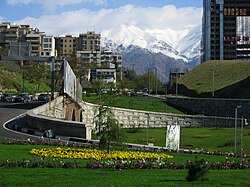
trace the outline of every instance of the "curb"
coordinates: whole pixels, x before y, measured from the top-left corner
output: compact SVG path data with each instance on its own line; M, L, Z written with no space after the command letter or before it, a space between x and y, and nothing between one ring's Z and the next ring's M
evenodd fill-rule
M16 126L15 124L13 129L19 132L20 132L32 135L41 136L44 134L41 132L36 131L29 129L25 128L21 128L20 126L16 124Z

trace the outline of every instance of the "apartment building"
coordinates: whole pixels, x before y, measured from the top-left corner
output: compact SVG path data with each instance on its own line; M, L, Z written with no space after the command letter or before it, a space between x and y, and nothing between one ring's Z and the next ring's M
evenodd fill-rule
M54 38L56 39L56 49L59 57L60 56L65 57L69 56L76 55L76 52L79 47L78 46L78 41L79 41L78 37L75 37L71 35L67 35L63 37L58 37Z
M91 77L91 81L96 80L102 80L104 83L109 84L109 83L116 84L116 69L114 68L98 68L94 70L91 70L90 77Z
M100 66L101 62L101 51L77 51L76 53L76 57L81 59L81 62L85 64L99 64Z
M41 54L42 48L43 36L46 35L40 32L39 33L39 29L36 28L32 30L27 34L26 33L25 39L27 43L28 41L31 45L31 56L40 56Z
M203 11L202 34L202 43L201 56L202 54L201 63L209 60L250 60L250 5L249 0L203 0Z
M108 67L113 64L116 67L114 67L116 70L116 77L117 75L116 79L118 80L122 80L122 55L118 53L115 53L111 51L102 51L101 54L101 64L106 65L104 66Z
M31 29L29 25L23 25L11 24L11 22L3 22L1 23L0 24L0 46L6 46L8 47L10 42L25 42L25 36Z
M79 37L80 47L80 51L100 51L101 49L101 47L100 43L101 45L100 39L101 41L101 34L97 34L93 31L88 31L88 32L84 34L80 34Z
M52 36L46 36L46 35L42 37L42 46L41 55L39 56L44 57L58 56L57 55L57 53L55 47L55 38Z

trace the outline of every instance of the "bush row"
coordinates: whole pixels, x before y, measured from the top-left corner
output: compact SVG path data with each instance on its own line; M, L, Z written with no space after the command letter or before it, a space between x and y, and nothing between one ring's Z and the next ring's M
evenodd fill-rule
M0 167L15 167L32 168L70 168L72 169L79 168L81 167L79 163L77 162L70 162L53 159L54 160L47 160L40 158L41 159L37 158L33 157L35 158L30 159L14 160L6 160L5 162L1 163L0 162Z
M111 169L115 170L128 169L172 169L176 170L189 169L190 167L193 163L192 161L189 161L185 163L167 162L162 161L164 160L159 159L155 161L145 160L113 160L95 161L89 162L86 166L87 168L96 169ZM226 161L215 163L208 163L206 162L208 169L215 170L221 170L242 169L250 169L250 162L230 161L226 160Z

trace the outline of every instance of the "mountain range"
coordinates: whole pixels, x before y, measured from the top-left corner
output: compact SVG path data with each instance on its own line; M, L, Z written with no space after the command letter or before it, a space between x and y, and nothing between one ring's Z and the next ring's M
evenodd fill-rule
M135 69L136 73L139 75L146 73L149 69L153 70L157 69L157 74L159 79L165 82L168 81L168 75L170 71L182 71L190 69L200 63L200 53L201 25L189 26L181 30L174 30L170 29L162 30L154 30L144 29L131 25L125 25L123 24L118 27L103 31L102 33L102 42L104 50L111 50L114 52L122 53L122 63L124 69Z

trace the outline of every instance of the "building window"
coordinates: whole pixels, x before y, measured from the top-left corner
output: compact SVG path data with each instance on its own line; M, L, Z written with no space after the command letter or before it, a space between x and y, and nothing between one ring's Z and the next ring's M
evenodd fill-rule
M32 50L38 50L38 46L32 46Z
M44 48L51 48L53 46L50 44L44 44Z

